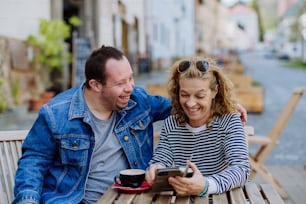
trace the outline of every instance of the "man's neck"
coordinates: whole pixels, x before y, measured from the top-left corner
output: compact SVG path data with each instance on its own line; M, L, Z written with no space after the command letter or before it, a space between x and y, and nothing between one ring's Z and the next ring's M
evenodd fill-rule
M99 97L95 94L97 93L92 92L92 91L85 88L84 93L84 97L87 105L89 109L92 113L93 114L98 118L102 120L106 120L110 118L113 111L105 108L99 99Z

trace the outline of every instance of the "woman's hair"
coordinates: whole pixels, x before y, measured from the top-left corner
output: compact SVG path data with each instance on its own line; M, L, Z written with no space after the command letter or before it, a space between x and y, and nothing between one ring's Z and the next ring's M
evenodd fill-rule
M86 79L85 86L90 89L89 82L92 79L94 79L101 82L103 85L106 82L105 67L107 60L111 59L122 60L124 56L122 52L114 47L102 45L100 48L93 51L87 60L85 64L85 75Z
M180 92L179 80L183 78L200 78L204 80L209 80L209 88L213 91L217 85L218 87L218 92L213 100L211 110L211 114L208 123L210 123L214 117L220 116L226 114L236 111L236 102L233 97L232 91L233 87L233 84L223 72L221 68L217 65L215 61L209 58L189 57L175 62L171 68L171 72L170 77L168 81L168 91L171 98L172 104L172 113L176 118L180 125L185 125L188 121L188 117L184 112L179 102ZM198 61L200 65L206 61L210 64L206 72L200 71L196 66ZM185 61L192 62L187 65L189 68L182 72L178 71L179 64Z

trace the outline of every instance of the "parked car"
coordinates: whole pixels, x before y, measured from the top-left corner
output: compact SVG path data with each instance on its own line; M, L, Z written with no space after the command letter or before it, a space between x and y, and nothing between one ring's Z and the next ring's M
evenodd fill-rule
M286 53L279 53L277 56L278 59L283 60L290 60L290 56Z

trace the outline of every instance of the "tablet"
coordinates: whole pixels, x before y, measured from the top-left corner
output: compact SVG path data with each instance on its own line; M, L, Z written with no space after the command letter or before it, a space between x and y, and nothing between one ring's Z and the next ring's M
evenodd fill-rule
M156 172L156 177L152 185L152 190L153 192L166 191L172 191L173 189L173 188L168 182L168 178L170 177L179 176L183 176L185 171L186 167L166 167L168 168L157 169ZM187 172L186 173L186 177L191 177L193 174L193 172L191 168L188 168Z

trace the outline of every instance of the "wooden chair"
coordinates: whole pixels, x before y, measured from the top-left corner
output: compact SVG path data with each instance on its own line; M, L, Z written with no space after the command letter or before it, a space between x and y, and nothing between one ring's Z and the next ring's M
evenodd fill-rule
M28 133L28 130L15 130L13 131L0 131L0 170L1 168L0 175L0 203L11 203L14 196L13 192L15 172L16 172L18 159L21 157L21 146L23 141Z
M252 180L257 172L262 176L265 181L269 183L276 189L283 199L287 199L288 195L287 194L279 183L265 167L264 164L269 155L273 149L277 144L282 132L285 128L290 118L296 107L304 92L304 88L299 88L294 90L292 95L287 104L284 108L282 112L279 116L277 120L267 136L260 136L256 135L248 137L248 143L251 144L261 145L255 154L249 154L249 157L252 171L251 172L251 178Z

